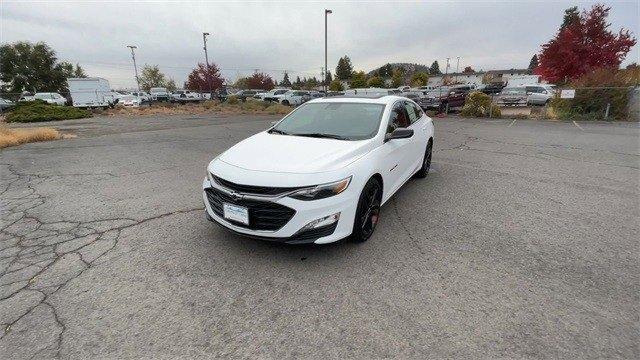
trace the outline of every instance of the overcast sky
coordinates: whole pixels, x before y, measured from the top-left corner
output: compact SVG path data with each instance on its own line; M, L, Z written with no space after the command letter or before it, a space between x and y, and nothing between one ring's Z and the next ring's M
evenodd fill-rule
M270 73L278 80L282 78L282 70L289 70L292 81L297 76L320 76L320 69L324 63L324 8L334 10L329 17L329 68L333 71L340 56L349 55L356 69L369 70L389 62L409 62L429 65L437 59L443 70L446 57L451 57L454 71L456 57L461 56L460 68L469 65L476 69L520 68L527 67L530 59L557 31L565 8L576 5L582 8L589 8L595 2L561 1L501 1L317 2L308 3L296 2L131 1L26 1L0 0L0 41L4 43L21 40L46 42L56 51L60 59L82 64L90 76L106 77L114 88L130 87L135 84L130 54L125 45L138 45L136 56L139 65L158 64L163 72L182 84L191 68L199 61L204 62L201 32L206 31L212 34L208 42L210 60L222 68L224 77L230 80L252 73L256 69ZM640 11L639 1L609 1L603 2L611 7L609 20L614 30L625 27L639 37ZM623 63L638 62L640 55L637 44Z

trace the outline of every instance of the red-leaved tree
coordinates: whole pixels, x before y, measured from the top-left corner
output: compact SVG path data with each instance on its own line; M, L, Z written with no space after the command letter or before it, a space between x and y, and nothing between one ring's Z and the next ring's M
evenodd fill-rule
M206 65L202 63L198 63L197 67L190 73L184 85L185 89L206 92L214 91L222 87L224 81L216 64L209 64L208 70Z
M255 73L251 76L246 78L248 87L252 89L259 89L270 90L274 88L275 86L274 80L268 75L263 73Z
M597 3L588 11L583 11L579 17L574 17L568 24L564 24L554 38L542 46L542 50L539 56L539 66L534 70L536 74L540 75L546 80L552 83L566 82L577 78L596 69L613 67L617 68L630 50L635 45L636 41L626 29L622 29L616 34L608 29L610 24L606 21L610 8Z

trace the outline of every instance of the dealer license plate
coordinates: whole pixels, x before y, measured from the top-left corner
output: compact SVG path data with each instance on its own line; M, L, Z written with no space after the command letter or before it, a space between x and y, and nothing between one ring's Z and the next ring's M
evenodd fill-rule
M227 203L223 203L223 214L225 219L236 221L244 224L249 226L249 217L248 208Z

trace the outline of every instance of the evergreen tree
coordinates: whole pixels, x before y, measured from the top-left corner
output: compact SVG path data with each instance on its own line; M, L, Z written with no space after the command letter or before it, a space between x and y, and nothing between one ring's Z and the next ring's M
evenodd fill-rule
M284 72L284 76L282 81L281 81L279 85L283 87L291 87L292 84L291 84L288 73L286 72Z
M439 75L443 73L440 70L438 61L437 60L432 63L432 64L429 71L431 75Z
M565 13L563 18L563 22L561 25L560 30L562 30L565 28L578 21L580 21L580 14L576 5L565 10Z
M353 67L351 63L351 61L349 57L345 55L345 56L339 59L338 64L336 68L336 77L341 80L347 80L351 78L353 73Z
M528 68L529 70L533 70L538 67L538 59L537 55L534 54L530 61L529 67Z

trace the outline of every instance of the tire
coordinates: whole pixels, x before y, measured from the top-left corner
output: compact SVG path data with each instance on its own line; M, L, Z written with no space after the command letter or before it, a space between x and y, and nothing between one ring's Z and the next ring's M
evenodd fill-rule
M426 148L424 158L423 156L423 161L422 166L415 175L416 178L425 178L428 174L430 169L432 154L432 142L430 139L429 141Z
M290 105L289 101L287 100L283 100L282 103L283 105L288 106Z
M382 184L375 178L371 178L364 187L358 201L353 230L351 237L352 241L359 243L367 241L372 235L379 220L381 197L382 199Z

